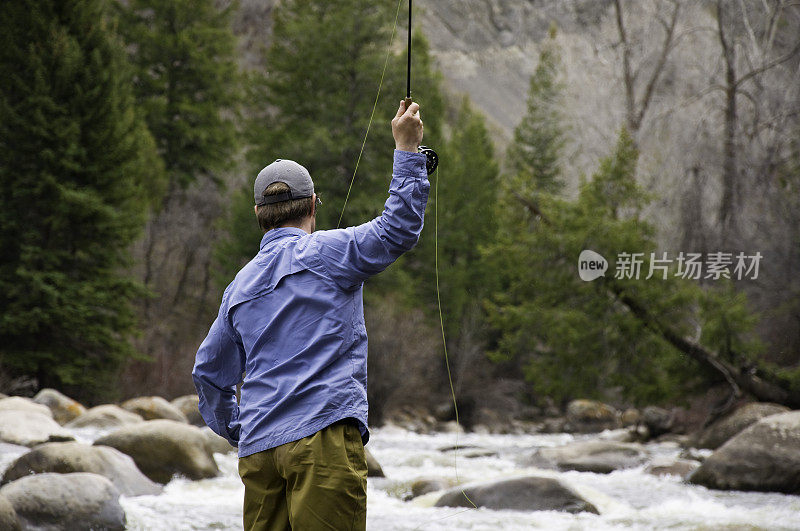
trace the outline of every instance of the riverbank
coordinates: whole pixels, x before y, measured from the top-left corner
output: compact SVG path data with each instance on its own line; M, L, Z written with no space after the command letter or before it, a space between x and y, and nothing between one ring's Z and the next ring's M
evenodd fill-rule
M378 464L369 480L368 526L376 530L439 529L743 529L800 529L800 412L771 404L747 403L705 429L692 433L678 433L674 415L658 408L622 412L599 402L573 401L562 414L537 421L517 421L504 425L505 434L481 425L466 433L453 422L407 411L382 428L374 428L368 449ZM240 529L243 490L237 473L235 448L203 426L197 414L197 397L191 395L168 402L160 397L144 397L87 409L54 390L44 390L32 400L20 397L0 398L0 529L49 524L52 529ZM463 493L480 508L473 509Z
M419 434L397 427L375 429L368 447L381 464L387 477L368 479L368 529L377 531L422 530L450 531L464 529L486 531L500 529L520 531L534 529L561 530L591 529L595 530L666 529L681 530L718 529L779 530L800 529L800 496L792 495L718 491L684 483L678 476L655 476L646 471L650 464L672 460L683 451L672 443L649 443L645 445L652 457L650 461L634 468L603 474L546 470L521 464L535 449L559 447L578 441L596 440L599 436L559 434L528 435L462 434L458 443L492 450L496 455L468 458L461 452L457 460L459 478L465 482L480 482L493 478L527 475L546 475L564 481L597 506L600 514L581 513L573 514L555 511L526 512L499 510L431 507L436 493L405 502L412 485L421 477L432 477L454 482L456 478L453 453L439 450L455 443L455 435L451 433ZM242 488L236 472L236 456L216 454L222 477L194 482L177 478L167 485L162 495L123 499L131 530L240 529Z

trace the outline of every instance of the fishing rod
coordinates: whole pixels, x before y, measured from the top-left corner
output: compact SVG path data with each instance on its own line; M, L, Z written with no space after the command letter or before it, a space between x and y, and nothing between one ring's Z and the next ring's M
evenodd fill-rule
M412 28L413 0L409 0L407 48L407 76L405 106L407 110L412 103L411 90L412 56ZM420 144L418 151L426 156L426 170L428 175L434 173L438 165L439 159L438 154L431 148Z

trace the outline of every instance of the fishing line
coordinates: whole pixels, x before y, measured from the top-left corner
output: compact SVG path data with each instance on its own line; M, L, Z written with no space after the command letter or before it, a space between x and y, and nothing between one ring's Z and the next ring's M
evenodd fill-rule
M458 442L458 433L461 428L454 386L447 347L441 300L439 261L438 214L439 201L438 190L440 176L438 165L438 156L433 150L425 146L420 146L419 151L426 155L426 168L428 175L435 172L436 176L434 187L434 226L435 282L437 305L446 368L451 395L453 403L456 426L454 453L454 468L456 480L456 484L460 484L457 461L459 447ZM395 19L387 52L376 95L364 137L349 185L343 207L336 226L339 228L350 196L360 161L363 155L380 96L392 49L392 45L396 34L400 10L403 0L399 0L396 11ZM408 48L407 53L407 80L406 109L411 104L411 53L413 0L409 0ZM473 507L433 520L438 521L453 517L478 507L461 488L461 494Z
M439 278L439 254L438 221L439 199L438 190L440 178L439 170L437 166L436 173L436 181L434 187L434 236L435 258L435 280L438 312L439 316L443 345L445 361L450 389L453 402L456 426L454 454L454 467L457 485L460 481L457 464L458 442L458 434L460 430L460 424L457 403L448 355L441 301ZM476 505L467 495L462 488L461 492L467 501L477 510ZM454 516L466 511L462 511L449 516ZM468 511L473 509L465 509Z
M395 19L385 60L377 92L368 123L365 134L356 163L352 177L350 181L343 207L337 224L337 229L340 228L342 220L356 175L360 161L362 157L376 110L389 60L391 56L392 46L395 36L398 23L400 10L403 0L399 0L397 6Z

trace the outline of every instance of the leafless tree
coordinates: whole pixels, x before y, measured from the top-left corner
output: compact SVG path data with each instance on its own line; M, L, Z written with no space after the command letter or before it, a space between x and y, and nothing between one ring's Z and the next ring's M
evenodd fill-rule
M800 34L788 35L781 31L781 26L787 24L787 18L798 18L798 3L784 0L752 2L725 0L716 0L717 33L724 73L723 82L713 84L711 88L722 92L724 96L723 156L722 175L722 195L719 207L719 218L723 245L729 244L738 235L743 194L743 176L741 167L740 154L744 144L755 141L765 129L775 125L775 120L786 117L785 109L781 116L765 116L764 109L769 103L765 75L774 69L787 66L800 53ZM750 124L744 124L739 102L745 99L749 105ZM768 157L781 150L780 146L773 145L767 148Z
M625 107L626 125L635 140L648 110L670 54L679 41L676 29L682 2L675 0L657 2L652 13L653 19L661 28L663 34L656 49L648 51L642 44L642 40L638 42L638 54L641 58L640 62L634 66L634 48L636 44L626 23L622 0L614 0L614 7L616 22L622 53L622 71L625 94ZM653 34L643 35L643 38L651 39ZM665 10L663 4L669 4L669 8Z

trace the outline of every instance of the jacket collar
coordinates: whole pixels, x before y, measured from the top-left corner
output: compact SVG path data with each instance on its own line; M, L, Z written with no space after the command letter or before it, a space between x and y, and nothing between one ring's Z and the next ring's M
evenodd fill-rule
M291 236L301 236L309 234L302 229L294 227L282 227L280 228L272 229L263 235L260 245L260 249L264 249L267 244L280 238Z

